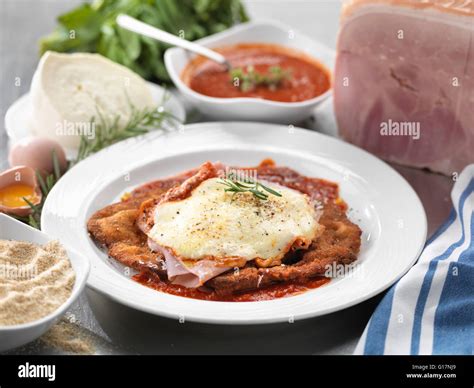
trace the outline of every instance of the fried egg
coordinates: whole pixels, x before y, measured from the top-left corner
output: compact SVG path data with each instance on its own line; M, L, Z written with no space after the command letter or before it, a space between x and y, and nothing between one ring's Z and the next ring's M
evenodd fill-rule
M226 187L219 178L211 178L202 182L184 199L159 203L154 208L154 224L147 234L154 243L170 252L186 266L191 267L200 260L213 261L218 262L220 266L242 266L250 260L258 260L261 265L278 263L290 249L308 247L322 229L318 222L319 214L307 195L285 187L265 182L265 185L278 192L281 196L269 194L266 200L259 199L249 192L235 193L225 191Z

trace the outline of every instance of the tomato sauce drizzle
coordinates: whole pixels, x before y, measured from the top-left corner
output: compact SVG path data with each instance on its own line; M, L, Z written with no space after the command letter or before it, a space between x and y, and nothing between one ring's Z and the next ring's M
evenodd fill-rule
M204 291L200 289L193 289L168 283L161 280L155 275L148 272L141 272L132 278L139 283L155 290L178 296L201 300L214 301L237 302L251 302L271 300L298 294L317 288L329 282L331 278L319 277L303 282L288 282L274 285L263 288L231 295L221 296L213 291Z

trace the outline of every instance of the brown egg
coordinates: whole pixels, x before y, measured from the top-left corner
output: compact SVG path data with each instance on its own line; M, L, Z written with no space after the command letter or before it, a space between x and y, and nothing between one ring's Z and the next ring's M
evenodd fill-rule
M67 169L67 162L64 150L58 142L44 137L28 137L13 145L9 154L9 162L11 166L26 166L39 171L44 175L51 174L54 170L52 152L55 151L62 173Z

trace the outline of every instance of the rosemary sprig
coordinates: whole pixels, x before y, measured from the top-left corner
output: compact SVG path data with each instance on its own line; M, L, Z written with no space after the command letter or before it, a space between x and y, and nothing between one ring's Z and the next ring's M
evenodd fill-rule
M267 193L280 197L282 196L280 193L274 190L269 187L264 185L256 180L248 179L239 180L235 178L233 174L229 174L228 178L221 178L219 183L228 187L224 190L227 192L232 192L233 194L249 192L253 194L257 199L263 200L267 200L269 195Z
M258 86L262 85L267 87L271 90L276 90L281 85L283 81L291 78L291 72L289 69L285 70L278 66L271 66L266 74L256 72L253 66L247 66L245 70L242 68L235 68L230 70L231 82L233 82L234 86L239 87L242 92L247 92L253 90Z
M158 108L146 108L139 110L130 104L131 116L125 125L120 125L120 116L118 115L111 120L106 119L98 107L97 110L97 116L98 120L94 117L91 121L95 126L95 136L89 138L84 135L81 138L77 158L72 162L72 166L88 156L96 152L117 142L140 135L145 134L153 130L159 129L171 129L175 127L179 120L169 112L164 109L162 105Z

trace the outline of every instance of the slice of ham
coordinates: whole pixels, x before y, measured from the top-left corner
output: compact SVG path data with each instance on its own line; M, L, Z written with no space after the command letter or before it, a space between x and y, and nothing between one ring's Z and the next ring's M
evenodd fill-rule
M202 286L205 282L233 268L231 267L224 267L216 265L215 261L207 260L199 260L191 267L184 265L181 259L176 257L170 250L155 243L153 240L149 239L148 244L151 250L157 252L161 252L165 258L168 279L174 284L181 285L190 288L197 288Z
M345 2L338 41L334 88L334 106L340 135L347 140L387 160L405 165L428 169L449 175L461 171L464 166L474 161L474 0L353 0ZM396 126L410 130L412 135L396 135ZM387 136L381 129L391 128ZM416 135L417 125L419 129L419 139Z

